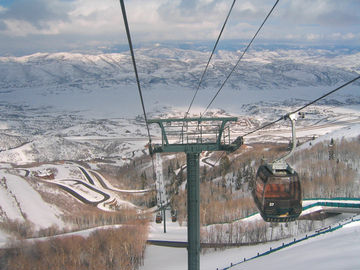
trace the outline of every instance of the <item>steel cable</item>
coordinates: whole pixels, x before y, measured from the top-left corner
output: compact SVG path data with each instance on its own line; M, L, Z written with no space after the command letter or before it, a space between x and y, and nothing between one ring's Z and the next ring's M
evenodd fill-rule
M122 12L125 27L131 56L134 70L138 89L139 94L142 108L145 122L148 136L149 140L149 148L152 160L153 176L154 178L155 174L155 168L153 156L150 149L151 147L151 136L145 108L142 92L139 78L136 63L133 47L131 39L130 31L127 18L125 5L123 0L119 0Z
M217 47L219 41L226 25L231 13L233 8L236 1L237 0L234 0L231 6L223 25L212 51L205 68L203 72L201 77L194 95L191 101L187 111L185 114L184 118L187 118L187 116L191 108L197 94L199 90L201 84L203 80L205 74L208 68L210 62L214 54Z
M262 28L265 23L275 8L279 1L280 0L277 0L270 11L269 12L264 20L251 40L242 54L235 65L232 69L230 73L222 84L219 89L206 108L202 114L203 116L207 111L208 109L212 104L220 92L223 88L225 84L228 80L237 67L240 62L247 51Z
M360 75L342 85L314 100L299 108L285 115L274 121L267 123L266 124L247 133L239 137L244 137L254 133L262 129L264 129L272 125L285 119L288 115L300 112L300 111L309 106L326 97L341 89L350 84L354 82L359 79L360 79ZM217 163L218 163L224 154L226 152L223 152L214 164L215 167Z
M270 126L286 118L287 115L293 114L299 112L305 108L328 96L350 84L354 82L359 79L360 79L360 75L342 85L327 93L314 100L299 108L294 111L291 112L284 116L283 116L276 120L266 124L247 133L241 136L243 137L247 136L256 132L260 130Z

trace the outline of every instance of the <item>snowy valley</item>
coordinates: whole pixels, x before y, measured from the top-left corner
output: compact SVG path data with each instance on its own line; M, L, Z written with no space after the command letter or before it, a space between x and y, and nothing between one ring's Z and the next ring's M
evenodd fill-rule
M33 55L18 57L0 57L0 223L0 247L5 247L21 239L54 235L79 231L77 235L90 235L85 229L110 226L139 219L149 221L149 239L186 241L186 223L172 223L168 212L169 234L162 234L162 224L153 223L159 186L152 178L152 163L148 153L148 139L129 56L125 53L100 54L94 55L75 53L39 53ZM219 117L236 116L239 120L231 125L233 139L287 114L359 75L360 71L360 52L355 50L301 48L297 49L255 50L248 53L207 115ZM358 184L360 180L357 148L360 132L360 82L358 81L304 110L305 118L297 120L297 134L300 145L297 150L298 159L291 160L294 166L305 174L310 170L301 165L308 158L301 153L317 151L320 160L327 162L327 146L332 138L338 146L347 139L353 151L350 156L338 149L339 163L351 171L352 180L347 189L352 189L355 197L360 198ZM183 117L208 57L208 52L160 47L136 49L140 76L149 118ZM234 187L243 163L244 170L258 165L262 157L270 158L283 152L291 137L290 124L283 121L245 138L245 145L229 157L233 167L226 173L221 172L218 153L202 153L201 158L202 173L207 176L202 188L224 192L223 196L238 200L249 195L248 183L242 179L240 189ZM237 59L239 52L222 50L218 52L201 87L190 115L199 116ZM282 242L271 234L280 235L280 225L266 227L266 239L272 242L259 245L218 251L210 250L202 255L202 269L224 267ZM166 183L161 185L161 190L171 200L178 200L177 204L185 204L181 195L185 190L186 178L185 157L180 154L162 155L157 167L163 175ZM153 269L157 264L162 269L185 269L186 249L147 246L142 270ZM331 218L313 222L301 221L284 229L291 237L303 237L307 232L298 229L307 226L313 231L352 218L355 214L342 214ZM333 239L311 240L320 248L339 239L350 239L353 234L358 235L359 223L355 221L334 234ZM149 125L154 143L160 143L161 133L157 125ZM231 224L237 220L255 212L251 204L247 214L238 212L236 218L222 222ZM267 263L263 257L250 265L254 269ZM166 251L169 255L162 267L158 258ZM213 222L205 225L207 231L216 226ZM351 260L349 267L359 266L357 261ZM290 251L281 251L287 256L293 256ZM250 227L253 220L242 227ZM272 253L270 261L277 260ZM179 222L182 213L179 205ZM316 150L321 145L325 150ZM177 187L175 197L173 186ZM318 269L329 269L322 266Z

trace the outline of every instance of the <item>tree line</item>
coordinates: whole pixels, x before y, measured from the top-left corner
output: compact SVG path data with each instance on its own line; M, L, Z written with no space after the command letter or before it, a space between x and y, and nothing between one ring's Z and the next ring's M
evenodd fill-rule
M142 222L114 229L99 230L94 232L88 237L75 236L55 238L46 241L24 242L19 245L14 244L5 249L0 249L0 269L7 270L46 270L50 269L55 270L77 270L82 269L97 270L101 269L112 270L125 269L134 270L138 269L143 264L148 226Z

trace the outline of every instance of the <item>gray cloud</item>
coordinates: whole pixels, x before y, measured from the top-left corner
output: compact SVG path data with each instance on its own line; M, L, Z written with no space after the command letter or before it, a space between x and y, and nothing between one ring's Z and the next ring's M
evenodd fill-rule
M5 23L1 21L0 22L0 31L5 30L6 30L7 27Z
M80 50L86 47L104 47L126 42L119 2L111 0L17 0L6 9L0 9L0 54L12 53L17 54L22 44L31 44L33 51L39 50ZM360 1L356 0L339 1L335 0L281 0L256 40L257 43L266 42L293 42L297 43L308 42L317 42L321 44L325 42L345 42L353 44L360 44L360 31L359 27L360 19ZM217 36L233 0L128 0L126 4L129 21L134 43L157 42L172 40L214 40ZM223 39L237 39L248 40L255 32L275 2L267 0L238 0L235 6L223 35Z
M289 0L285 1L281 9L281 15L288 23L298 23L299 21L310 24L318 24L325 27L331 27L335 25L340 26L347 26L360 23L360 16L359 12L360 8L360 1L356 0L339 1L331 0L314 0L292 1Z
M46 27L47 22L52 21L69 21L68 13L71 9L71 5L68 3L59 1L33 0L30 1L26 0L16 0L7 10L2 13L1 19L7 19L25 21L32 25L36 26L38 28Z

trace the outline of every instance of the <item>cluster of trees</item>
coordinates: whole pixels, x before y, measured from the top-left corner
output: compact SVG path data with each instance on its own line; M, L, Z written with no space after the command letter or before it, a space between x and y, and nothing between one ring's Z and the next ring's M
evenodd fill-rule
M95 227L109 225L129 223L135 222L138 220L149 220L149 216L146 214L140 215L136 209L132 208L122 208L121 210L114 212L110 212L102 211L96 208L91 208L87 211L83 212L78 215L72 215L64 217L64 221L69 224L72 224L72 230L80 230Z
M11 235L17 239L24 239L34 237L43 237L57 235L63 233L91 228L101 226L119 224L126 224L141 221L145 221L150 219L150 214L143 213L143 215L139 214L137 210L133 208L122 208L121 210L114 212L107 212L88 206L90 207L82 208L81 212L70 215L63 216L64 222L69 226L61 229L56 225L53 225L47 228L43 228L36 230L34 224L27 220L22 221L20 220L15 220L5 219L0 222L0 229Z
M319 143L308 149L301 151L297 151L290 162L295 165L302 182L303 198L326 197L324 198L339 197L359 197L360 193L360 189L358 184L359 178L358 168L360 167L360 137L348 140L344 138L340 140L333 140Z
M234 243L238 244L245 243L258 243L267 241L267 228L270 226L263 222L246 223L246 226L240 222L236 222L228 224L220 224L203 227L201 231L201 243L214 243L221 244Z
M14 235L17 239L22 239L34 236L34 225L30 221L26 221L14 220L4 219L4 220L0 222L0 229L10 234Z
M222 185L221 181L210 181L208 182L204 182L200 184L200 222L204 225L229 222L248 216L256 211L256 207L251 197L247 196L247 197L238 196L237 192L233 192L234 186L226 186ZM178 211L178 220L180 224L187 218L187 195L186 190L179 190L177 194L172 197L172 207Z
M140 207L152 208L152 207L156 205L156 191L154 188L153 190L143 193L138 193L130 194L132 193L127 194L125 193L121 194L121 198L126 201L128 201Z
M151 164L151 160L149 156L141 158L136 158L131 161L125 165L121 167L115 164L100 164L99 167L100 168L99 172L109 181L116 187L124 189L144 189L149 188L153 184L154 180L152 176L152 167L147 165Z
M251 182L254 180L255 176L255 168L252 167L249 161L243 164L243 166L238 169L235 180L235 190L240 190L240 189L244 192L245 192Z
M324 227L324 221L301 220L289 223L266 223L262 221L247 222L245 223L241 221L225 224L219 224L203 227L201 231L201 243L234 244L251 244L277 240L296 236L318 228Z
M6 249L0 250L0 269L7 270L25 270L29 269L40 270L60 270L64 269L71 270L86 269L93 270L104 269L108 270L117 269L138 269L143 263L145 246L147 237L147 225L139 223L128 226L124 226L117 229L98 230L86 238L79 236L75 236L59 238L55 238L45 241L23 243L19 245L14 245Z
M250 197L244 197L246 198L236 196L236 193L232 192L233 187L228 187L217 184L213 182L206 182L201 184L200 217L203 225L230 222L247 216L255 212L256 208L253 201Z

